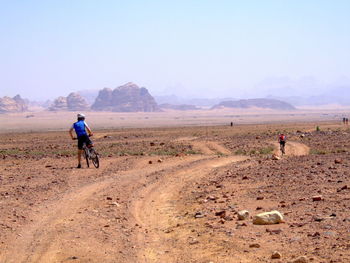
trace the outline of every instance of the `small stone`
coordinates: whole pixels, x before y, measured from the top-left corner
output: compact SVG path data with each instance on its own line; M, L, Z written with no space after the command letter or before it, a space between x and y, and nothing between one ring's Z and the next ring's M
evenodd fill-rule
M162 163L164 161L162 159L158 159L158 163Z
M240 220L244 220L249 218L249 211L247 210L242 210L237 213L239 221Z
M112 197L106 197L107 200L112 200Z
M224 218L226 215L226 211L224 210L216 212L215 211L215 216L220 216L218 217Z
M308 261L306 257L304 256L300 256L302 257L299 257L292 261L292 263L307 263Z
M280 160L281 158L275 154L272 156L272 160Z
M276 251L274 251L271 256L272 259L280 259L282 256L280 252Z
M267 232L271 234L280 234L282 231L282 229L266 229L266 233Z
M260 244L256 243L252 244L250 244L249 247L252 248L260 248L261 247Z
M312 197L312 201L322 201L323 200L321 195L317 195L319 196L314 196Z
M259 200L263 200L265 198L261 196L259 196L255 199Z
M205 215L200 212L196 212L195 216L193 217L198 218L203 218L204 216Z
M218 199L214 196L208 196L207 199L210 200L215 200Z
M190 245L198 244L200 242L198 240L194 239L190 241L189 242Z
M152 164L153 162L151 160L147 163Z
M335 159L334 162L336 164L342 164L343 163L342 159Z

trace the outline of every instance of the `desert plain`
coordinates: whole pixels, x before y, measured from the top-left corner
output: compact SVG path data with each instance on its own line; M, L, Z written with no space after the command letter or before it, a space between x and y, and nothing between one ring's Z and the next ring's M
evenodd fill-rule
M76 168L76 142L71 140L67 131L75 118L75 112L58 113L38 112L0 115L0 262L197 262L201 263L242 262L350 262L350 126L341 124L341 117L350 111L305 111L296 112L228 111L210 112L124 113L87 113L87 121L94 132L93 141L101 159L101 168ZM283 222L271 225L254 225L251 220L256 214L276 210L283 214ZM277 136L281 131L287 134L286 155L281 157L278 149ZM246 220L238 220L240 210L250 211Z

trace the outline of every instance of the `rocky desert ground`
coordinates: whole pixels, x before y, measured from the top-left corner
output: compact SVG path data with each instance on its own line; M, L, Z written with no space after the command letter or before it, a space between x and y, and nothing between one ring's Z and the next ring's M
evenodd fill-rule
M100 127L96 130L93 139L101 158L101 168L76 169L75 142L70 140L67 131L51 131L34 125L32 130L16 131L11 128L16 118L4 123L1 136L0 155L0 262L198 262L202 263L239 262L350 262L350 128L334 121L299 122L247 124L216 126L176 126L165 128L125 128L111 129ZM278 210L284 217L278 224L266 225L253 225L253 219L257 214ZM277 142L277 134L282 131L287 134L286 155L280 159Z

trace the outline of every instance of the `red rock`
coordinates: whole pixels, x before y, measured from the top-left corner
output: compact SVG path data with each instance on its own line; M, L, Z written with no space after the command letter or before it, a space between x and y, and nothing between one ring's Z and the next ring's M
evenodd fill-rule
M317 195L319 196L313 196L312 199L314 201L322 201L323 199L321 195Z
M215 216L221 216L219 217L224 218L226 215L226 211L224 210L216 212L215 211Z

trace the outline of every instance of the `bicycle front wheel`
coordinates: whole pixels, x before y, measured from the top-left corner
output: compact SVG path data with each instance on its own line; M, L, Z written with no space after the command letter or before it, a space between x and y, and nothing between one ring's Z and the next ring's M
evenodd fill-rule
M99 168L99 157L95 150L94 149L90 149L90 154L91 160L93 164L96 168Z

